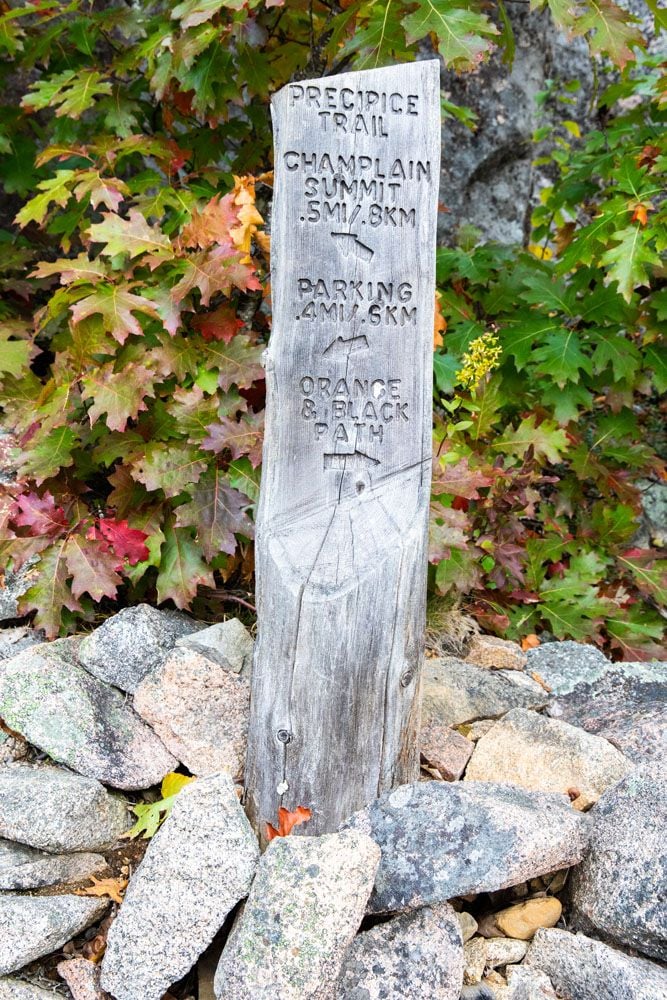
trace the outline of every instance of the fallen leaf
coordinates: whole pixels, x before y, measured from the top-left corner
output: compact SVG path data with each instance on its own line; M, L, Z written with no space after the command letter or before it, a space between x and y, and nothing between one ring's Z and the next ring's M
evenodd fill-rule
M524 637L521 641L521 647L524 651L538 647L540 645L540 641L536 634L529 634Z
M128 884L128 880L123 878L115 878L97 879L93 876L91 876L92 885L75 891L76 895L107 897L118 904L122 903L124 892Z
M294 827L306 822L310 819L312 814L310 809L298 805L294 811L290 811L283 807L279 807L278 814L278 827L276 828L267 822L266 827L266 832L267 840L271 841L276 837L281 837L288 836Z
M552 689L537 672L531 672L529 676L544 689L547 693L551 693Z

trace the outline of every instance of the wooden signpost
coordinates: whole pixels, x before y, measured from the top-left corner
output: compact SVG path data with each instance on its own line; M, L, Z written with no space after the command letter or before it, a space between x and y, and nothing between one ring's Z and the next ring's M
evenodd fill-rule
M256 544L258 632L254 666L246 782L248 815L263 835L266 822L275 822L279 808L309 807L313 816L298 832L326 833L386 789L416 778L419 673L425 612L427 519L430 492L432 360L435 242L440 143L438 62L423 62L290 84L274 97L275 189L272 228L273 329L266 358L267 418Z

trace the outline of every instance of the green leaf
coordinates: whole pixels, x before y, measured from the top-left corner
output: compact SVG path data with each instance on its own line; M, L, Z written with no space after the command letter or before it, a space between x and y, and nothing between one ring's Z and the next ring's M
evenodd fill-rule
M71 188L76 180L76 172L72 170L58 170L54 177L42 181L37 186L42 193L29 200L17 214L14 221L18 225L22 227L33 221L41 225L45 219L52 201L59 207L65 207L72 195Z
M540 373L551 376L558 386L562 387L569 382L577 383L580 379L580 370L590 374L592 369L590 358L582 351L578 334L575 330L560 330L547 335L544 345L532 351L532 358L537 364Z
M631 299L634 289L640 285L649 284L650 280L647 267L651 265L660 266L660 256L647 244L651 232L638 224L626 228L613 234L612 239L617 245L607 250L601 257L601 263L607 265L609 281L617 281L619 291L628 303Z
M154 802L131 805L131 809L137 817L137 821L132 828L122 836L128 838L135 838L141 835L143 839L149 839L153 837L162 823L170 814L178 794L187 785L197 779L171 771L163 780L161 787L161 798Z
M481 585L482 581L480 563L482 553L476 548L465 550L452 548L449 557L438 564L436 571L436 586L439 594L445 594L452 590L457 590L464 593Z
M105 284L98 285L94 292L71 306L72 322L77 324L93 315L101 316L104 330L110 333L120 344L124 344L129 335L141 336L143 332L141 325L133 313L139 311L157 318L158 314L155 305L151 300L130 291L130 286Z
M187 607L197 591L198 585L215 587L213 573L203 560L200 547L194 539L190 528L175 527L169 521L164 528L165 541L162 547L160 564L157 580L157 591L159 603L171 598L178 608Z
M432 33L436 36L438 51L448 66L460 69L472 68L478 65L493 47L490 39L499 33L497 28L485 14L480 13L477 5L474 1L462 6L454 0L419 0L416 10L402 20L409 43L417 41Z
M196 26L209 20L223 8L238 10L244 6L246 0L184 0L171 11L171 18L181 20L182 31Z
M198 482L207 467L206 458L197 447L171 442L150 441L146 446L144 453L132 463L132 476L150 491L161 489L167 497L174 497Z
M533 413L522 420L517 429L508 428L498 440L492 443L492 447L522 459L531 446L536 456L541 457L554 464L558 463L568 446L568 440L565 431L558 427L554 421L546 419L537 426L537 418Z
M342 50L343 58L356 54L354 65L357 70L377 68L395 60L406 61L414 58L414 53L410 51L406 42L406 36L399 19L403 5L396 0L372 0L362 6L358 13L352 37L344 46ZM350 15L347 11L340 16L342 23L347 25Z
M39 81L31 86L31 90L21 101L22 107L35 110L47 107L54 107L56 116L77 119L82 113L93 105L97 97L111 94L111 84L96 70L85 69L77 72L67 72Z
M576 20L576 30L578 34L589 32L590 44L593 53L607 55L622 68L627 62L635 59L633 48L645 45L644 40L635 18L610 0L587 0L586 10Z
M103 222L92 225L88 231L88 236L92 242L105 244L101 253L110 257L127 254L131 259L148 252L155 261L166 260L174 256L169 238L155 226L150 226L142 214L135 209L130 209L127 220L114 213L103 213Z
M24 477L33 478L38 486L47 479L57 474L61 469L70 467L74 461L71 453L76 443L76 437L74 431L68 427L57 427L44 437L38 435L35 442L31 441L22 451L18 473Z
M645 367L652 371L654 385L659 393L667 392L667 349L663 343L655 343L647 346L644 350L644 363Z
M19 600L19 609L22 615L36 610L35 622L36 627L44 629L47 638L52 639L58 637L62 619L62 609L66 608L74 613L82 610L80 603L75 599L67 582L69 574L66 562L66 540L61 540L41 553L35 582Z
M145 401L146 397L155 397L152 373L142 366L137 364L124 365L120 372L114 372L112 363L108 363L83 379L82 400L93 401L87 412L92 426L104 414L106 414L106 426L113 431L125 431L128 420L135 420L139 413L147 409Z
M622 332L600 330L595 332L597 343L592 359L595 372L600 373L610 366L616 381L627 380L632 381L640 367L642 362L641 354L635 343L624 336Z
M0 324L0 374L9 374L16 377L20 377L24 370L28 368L32 351L32 345L30 341L21 339L15 340L10 340L16 331L13 323Z

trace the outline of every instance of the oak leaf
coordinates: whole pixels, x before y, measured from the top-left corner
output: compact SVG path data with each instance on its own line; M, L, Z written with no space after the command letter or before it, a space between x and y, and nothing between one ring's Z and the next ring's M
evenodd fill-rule
M239 421L233 420L225 416L207 427L208 435L202 442L202 448L213 452L217 454L227 448L235 459L247 454L253 467L256 468L261 464L264 423L264 413L255 414L242 416Z
M222 551L232 556L236 548L235 532L250 538L254 537L254 525L246 512L251 503L247 496L230 486L221 471L217 469L209 469L192 490L192 500L176 509L178 527L195 527L197 539L206 558L211 560Z
M101 253L106 256L114 256L127 253L132 260L143 253L150 253L155 263L174 257L170 239L155 226L151 226L140 212L132 208L128 214L128 220L112 212L103 213L103 221L89 226L88 237L92 242L104 244Z
M35 270L31 273L30 277L41 278L49 277L55 274L60 274L60 284L66 285L78 280L84 280L93 284L106 276L106 265L99 259L91 261L86 253L82 253L73 259L59 259L50 262L46 261L39 262Z
M199 585L211 587L215 586L213 573L203 559L200 546L192 536L191 528L182 528L167 522L164 529L165 540L162 546L160 563L157 580L157 591L159 603L171 598L178 608L185 608L196 594Z
M121 904L128 884L128 879L122 878L123 877L98 879L94 876L89 876L92 884L81 889L74 890L74 894L82 896L108 897L114 902Z
M139 413L147 409L145 398L154 396L151 373L139 364L129 364L120 372L113 372L113 361L99 367L94 374L82 379L82 398L85 402L91 399L92 403L87 412L92 426L104 414L106 414L106 423L110 430L125 431L129 419L136 419Z
M186 247L204 249L217 245L223 246L232 251L233 245L231 230L239 225L239 214L234 202L234 192L222 197L218 195L214 196L202 209L194 208L189 224L184 227L181 236L182 245Z
M199 289L201 304L207 307L213 294L220 293L228 296L235 286L241 291L254 290L261 290L261 285L254 274L252 266L242 262L239 254L230 250L228 246L217 246L212 249L199 252L188 256L184 263L184 273L180 280L172 289L172 298L177 303L195 289Z
M92 315L100 314L105 327L120 344L124 343L130 334L139 336L143 334L142 327L133 312L140 311L154 317L158 316L155 304L143 296L137 295L130 291L130 286L121 286L102 284L94 292L71 306L72 321L77 324Z
M211 312L197 316L193 321L193 326L198 330L205 341L222 341L228 344L237 334L244 325L244 321L237 316L233 306L224 304Z
M145 543L149 535L144 532L130 527L127 520L116 520L112 518L100 518L94 530L96 533L95 537L101 537L111 546L115 555L120 561L117 569L121 569L125 560L132 566L149 558L149 550Z
M68 570L72 578L71 589L76 600L87 592L93 600L98 601L103 597L115 598L118 587L122 581L116 570L118 560L106 544L77 533L70 536L66 542L65 555Z
M53 537L60 535L68 529L68 521L63 508L57 505L51 493L47 489L42 496L33 492L21 494L15 499L19 512L12 517L13 522L16 526L29 528L32 534Z
M81 612L82 608L79 602L74 596L67 582L70 573L67 565L65 552L66 540L60 540L40 554L39 569L35 582L19 600L19 610L22 615L30 611L36 611L34 626L43 629L48 639L56 638L60 629L63 606L72 612Z

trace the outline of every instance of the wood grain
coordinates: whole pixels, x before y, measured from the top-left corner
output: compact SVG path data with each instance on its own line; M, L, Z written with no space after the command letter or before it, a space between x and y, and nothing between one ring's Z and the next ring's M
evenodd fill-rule
M432 362L435 238L440 147L438 62L423 62L288 85L274 97L275 189L272 223L273 330L266 355L267 419L256 541L258 632L254 664L245 802L252 822L263 836L266 822L275 822L279 806L311 808L314 817L294 833L327 832L386 789L416 777L419 670L424 626L427 522L430 486Z

